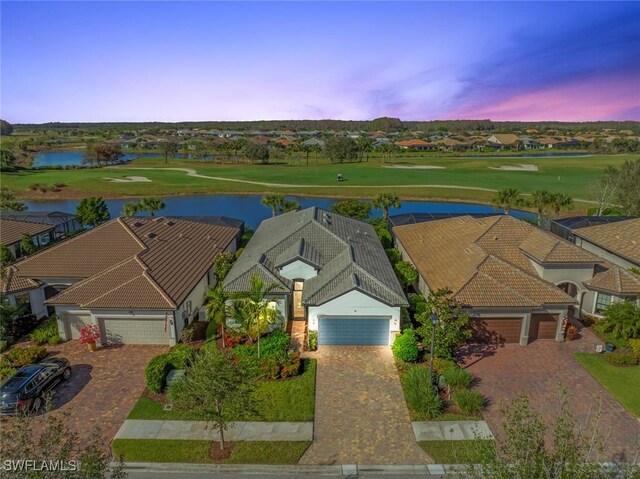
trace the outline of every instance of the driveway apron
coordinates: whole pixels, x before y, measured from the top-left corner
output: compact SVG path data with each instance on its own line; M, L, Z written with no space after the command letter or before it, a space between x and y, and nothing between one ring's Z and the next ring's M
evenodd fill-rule
M390 348L386 347L331 347L323 346L315 356L318 360L314 442L299 462L303 464L417 464L429 462L429 458L416 443L398 374Z

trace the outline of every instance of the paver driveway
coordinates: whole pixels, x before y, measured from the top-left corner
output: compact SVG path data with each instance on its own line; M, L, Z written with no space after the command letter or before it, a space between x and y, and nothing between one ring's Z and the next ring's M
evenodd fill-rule
M64 411L69 413L67 424L82 437L86 437L95 423L100 427L106 448L108 446L145 387L144 369L152 356L168 351L167 346L129 345L100 349L94 352L90 352L75 340L48 347L50 353L69 359L72 369L72 377L68 382L62 383L55 388L52 413Z
M314 441L301 460L301 464L416 464L428 462L428 457L416 443L398 375L390 348L386 347L331 347L323 346L315 356L318 360Z
M510 401L519 391L525 392L529 397L533 405L539 406L548 420L558 409L558 384L569 390L570 406L578 424L583 424L599 403L602 407L599 431L607 438L605 457L609 459L619 458L624 454L628 454L640 439L640 423L597 382L573 357L573 352L594 352L595 345L602 342L585 330L579 340L563 343L552 341L536 341L525 347L509 344L490 355L468 366L468 370L481 379L477 389L490 399L490 403L485 418L495 434L500 432L503 417L500 411L500 400Z

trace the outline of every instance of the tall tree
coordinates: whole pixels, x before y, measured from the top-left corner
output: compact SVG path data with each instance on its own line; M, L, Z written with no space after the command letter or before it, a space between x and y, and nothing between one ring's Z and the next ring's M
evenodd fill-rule
M124 205L124 206L121 213L122 216L135 216L140 210L140 204L138 203L128 203Z
M23 255L28 255L33 254L36 250L36 246L35 246L31 237L28 233L24 233L21 238L20 247Z
M2 119L0 119L0 136L8 136L12 134L13 130L13 126L9 123L6 121Z
M400 198L396 194L392 193L380 193L372 202L374 207L377 208L382 209L383 216L382 216L385 223L388 219L389 213L389 208L400 208L401 206Z
M372 138L365 136L360 136L356 141L360 155L360 160L365 159L365 157L367 162L369 158L369 153L373 148L374 141Z
M266 284L257 274L252 277L250 287L245 291L237 293L231 296L232 300L232 309L234 313L234 317L241 322L244 330L252 341L257 342L258 358L260 358L260 337L267 332L269 325L275 323L280 319L280 315L279 311L271 306L269 298L277 288L276 283Z
M269 149L265 145L254 143L249 143L245 148L245 153L248 159L253 163L267 164L269 160Z
M226 354L212 347L207 347L201 349L193 362L187 367L186 374L184 378L171 384L167 393L177 409L188 411L204 420L212 422L218 431L220 439L220 449L224 451L225 443L225 433L230 423L234 421L238 416L255 411L255 400L253 394L253 383L245 371Z
M162 210L165 208L165 204L160 198L156 197L146 197L148 198L143 198L140 202L139 206L139 210L147 213L151 216L154 216L154 213Z
M352 138L346 137L333 137L328 139L325 145L325 148L327 155L332 163L340 163L354 161L358 158L358 147L356 143Z
M228 143L229 147L234 154L234 158L237 163L238 160L238 152L242 150L245 146L247 144L247 140L244 138L234 138Z
M11 250L4 244L0 243L0 268L4 274L6 266L8 266L14 262L15 258Z
M103 164L109 164L116 163L121 159L123 155L121 147L119 145L105 142L94 142L92 143L87 143L87 147L85 153L85 157L84 161L93 164L95 161L98 165Z
M285 195L273 193L269 193L262 196L261 203L265 206L271 208L273 217L285 212L296 211L300 209L300 205L298 202L291 200L286 200L284 196Z
M168 162L168 158L176 155L178 151L178 144L168 137L158 143L158 147L159 151L163 154L165 160L165 164L169 163Z
M76 210L76 214L84 226L95 226L110 219L110 214L106 204L102 197L88 197L81 200Z
M331 207L331 211L341 215L364 221L369 219L372 207L371 203L351 199L349 200L344 200L334 203Z
M513 207L521 206L523 202L522 197L520 191L514 188L508 188L497 191L494 196L492 202L495 208L499 209L502 208L505 214L509 214L509 213Z
M573 204L572 198L565 193L559 192L552 192L545 190L537 190L532 192L527 201L528 205L535 208L538 213L538 225L548 227L550 220L554 217L558 215L560 211L570 209Z
M13 152L7 148L2 147L4 148L0 148L0 170L7 171L11 171L15 169L16 163L16 158Z
M602 176L592 183L590 188L592 197L597 203L596 216L600 216L604 214L605 210L611 207L615 199L616 199L619 179L618 178L618 171L615 167L609 166L604 171Z
M634 160L627 160L620 166L618 170L616 186L618 204L622 205L623 210L629 215L637 216L640 215L640 159Z
M0 187L0 211L23 211L27 209L27 206L23 202L18 199L16 195L13 191L9 189L4 187Z
M433 330L435 329L435 337L434 350L435 356L448 359L452 358L457 347L465 343L471 336L471 330L469 325L470 319L469 313L451 297L452 291L446 288L430 292L426 299L426 311L415 316L420 326L416 331L426 343L431 340ZM431 320L432 312L436 313L439 322L434 326Z

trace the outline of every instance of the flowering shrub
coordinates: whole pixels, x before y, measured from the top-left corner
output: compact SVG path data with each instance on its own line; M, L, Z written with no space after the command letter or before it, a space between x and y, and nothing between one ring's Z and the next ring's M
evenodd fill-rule
M91 345L91 344L95 345L100 339L100 334L97 325L88 325L82 328L80 332L80 336L78 340L80 344L87 345Z

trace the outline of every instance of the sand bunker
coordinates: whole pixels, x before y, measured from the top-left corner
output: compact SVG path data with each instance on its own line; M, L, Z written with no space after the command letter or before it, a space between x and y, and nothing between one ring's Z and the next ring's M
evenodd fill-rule
M498 167L487 167L490 169L506 171L527 171L531 172L534 171L538 171L538 167L536 165L526 164L520 164L518 165L505 165Z
M446 168L441 166L423 165L384 165L381 167L385 168L389 168L410 169L444 169Z
M119 178L113 178L107 177L103 178L110 182L130 183L133 182L149 182L153 181L151 180L146 177L142 176L125 176L127 177Z

